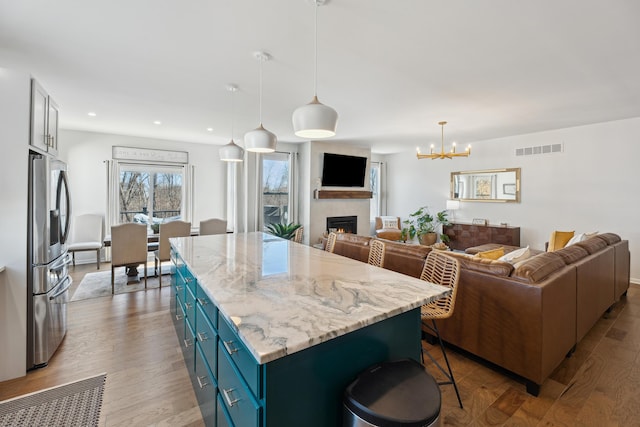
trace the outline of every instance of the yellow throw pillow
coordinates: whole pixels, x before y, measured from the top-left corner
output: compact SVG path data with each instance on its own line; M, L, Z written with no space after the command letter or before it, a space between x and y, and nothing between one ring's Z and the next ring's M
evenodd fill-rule
M575 231L555 231L552 232L547 250L547 252L552 252L564 248L574 235Z
M481 258L487 259L496 260L505 255L503 246L499 248L495 249L481 252L479 252L475 255L476 257Z

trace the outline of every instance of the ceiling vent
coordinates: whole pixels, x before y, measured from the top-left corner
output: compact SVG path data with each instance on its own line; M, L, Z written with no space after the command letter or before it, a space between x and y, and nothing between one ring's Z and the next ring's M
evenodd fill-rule
M554 144L537 146L521 148L516 148L515 153L516 156L523 156L545 154L550 154L559 153L563 152L563 143Z

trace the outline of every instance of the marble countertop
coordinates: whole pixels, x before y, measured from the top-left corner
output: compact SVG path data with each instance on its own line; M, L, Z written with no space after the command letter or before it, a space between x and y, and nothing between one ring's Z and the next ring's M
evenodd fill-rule
M241 338L259 363L263 364L410 310L443 296L450 292L447 288L341 256L258 232L179 238L169 240L225 318L231 320Z

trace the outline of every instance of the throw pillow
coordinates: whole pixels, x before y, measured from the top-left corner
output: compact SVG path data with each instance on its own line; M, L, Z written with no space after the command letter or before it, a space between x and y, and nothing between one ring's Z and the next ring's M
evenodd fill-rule
M382 223L383 229L398 229L398 222L396 218L392 219L384 219Z
M501 247L496 249L480 252L478 252L475 256L479 258L489 259L493 260L497 260L501 257L505 255L504 253L504 249L505 248Z
M547 250L547 252L552 252L561 249L566 246L567 242L574 236L575 231L555 231L552 232Z
M529 258L531 254L529 246L513 251L506 254L499 258L499 260L508 262L514 264L525 260Z

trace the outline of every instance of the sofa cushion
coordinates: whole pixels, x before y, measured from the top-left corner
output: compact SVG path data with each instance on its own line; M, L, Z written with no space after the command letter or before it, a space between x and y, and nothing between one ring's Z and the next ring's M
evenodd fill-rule
M369 253L369 242L371 237L348 233L337 233L336 244L334 249L334 253L364 262L367 262Z
M620 236L616 234L612 233L603 233L596 236L597 237L603 240L609 245L611 245L619 242L622 240Z
M589 254L586 249L576 245L571 245L554 252L556 254L562 257L566 265L572 264L573 263L590 255Z
M534 256L515 265L511 276L514 277L527 280L534 283L541 281L554 272L559 270L565 267L565 263L562 257L554 253L547 252Z
M600 238L596 238L600 236L596 236L594 237L575 244L575 246L579 246L585 249L589 254L593 254L599 251L608 246L607 242Z
M385 255L384 268L414 277L419 278L426 258L431 249L429 246L401 243L381 239L385 244Z
M493 275L506 277L510 276L513 270L514 266L507 262L496 260L487 259L456 252L446 252L446 254L459 260L461 269L465 269Z
M553 231L549 240L548 249L547 247L547 252L552 252L560 249L566 246L569 241L574 235L575 231Z
M505 252L503 247L499 247L499 248L486 251L479 252L474 256L476 257L486 259L496 260L503 256L504 256Z

